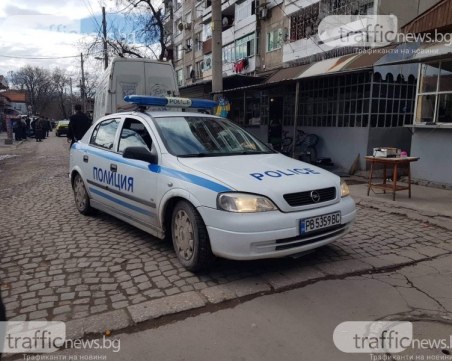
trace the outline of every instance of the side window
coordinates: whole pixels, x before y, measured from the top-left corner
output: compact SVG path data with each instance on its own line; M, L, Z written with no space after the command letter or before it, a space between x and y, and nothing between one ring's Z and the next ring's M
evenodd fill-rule
M148 132L143 123L135 119L127 118L124 123L123 127L121 131L119 147L118 151L122 154L127 147L144 147L151 151L152 145L152 140Z
M108 119L98 124L93 132L91 137L90 144L96 146L110 150L113 149L115 138L116 132L118 128L119 123L119 119Z

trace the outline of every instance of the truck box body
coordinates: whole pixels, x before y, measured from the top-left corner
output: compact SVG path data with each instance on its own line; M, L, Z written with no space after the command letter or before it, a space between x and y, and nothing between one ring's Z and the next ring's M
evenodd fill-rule
M154 60L146 59L114 58L100 79L99 84L96 90L94 112L93 117L94 121L105 115L111 114L121 110L128 105L124 100L125 95L134 95L175 96L179 96L176 74L172 65L170 62L162 62Z

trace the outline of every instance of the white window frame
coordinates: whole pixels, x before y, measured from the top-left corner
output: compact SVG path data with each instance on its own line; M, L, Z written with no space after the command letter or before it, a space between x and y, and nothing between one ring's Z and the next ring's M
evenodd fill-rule
M281 49L283 41L283 30L282 28L278 28L271 31L267 33L266 42L266 52L271 52L276 50Z

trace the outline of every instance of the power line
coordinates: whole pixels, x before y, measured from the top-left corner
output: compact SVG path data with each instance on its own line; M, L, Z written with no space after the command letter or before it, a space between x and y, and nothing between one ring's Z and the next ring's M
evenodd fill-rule
M48 57L43 57L23 56L16 56L4 55L0 54L0 57L5 58L17 59L34 60L44 60L61 59L76 58L80 57L80 54L76 55L68 56ZM101 52L95 52L93 53L83 54L87 56L103 53Z
M89 0L87 0L87 2L84 0L82 0L83 3L85 7L88 11L98 28L99 30L101 27L101 25L99 23L89 2Z

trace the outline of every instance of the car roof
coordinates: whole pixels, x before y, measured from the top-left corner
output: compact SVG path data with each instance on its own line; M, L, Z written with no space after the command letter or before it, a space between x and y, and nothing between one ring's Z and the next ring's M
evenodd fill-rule
M140 116L146 118L148 117L151 118L174 117L179 116L185 117L188 116L193 116L209 118L213 118L224 119L222 118L211 114L207 114L199 112L193 112L171 111L157 111L150 110L142 112L136 111L132 111L113 113L99 119L94 123L98 123L101 119L104 120L106 118L118 116Z
M145 113L150 116L156 118L161 117L188 116L195 116L206 117L211 118L216 116L199 112L191 112L171 111L146 111Z

